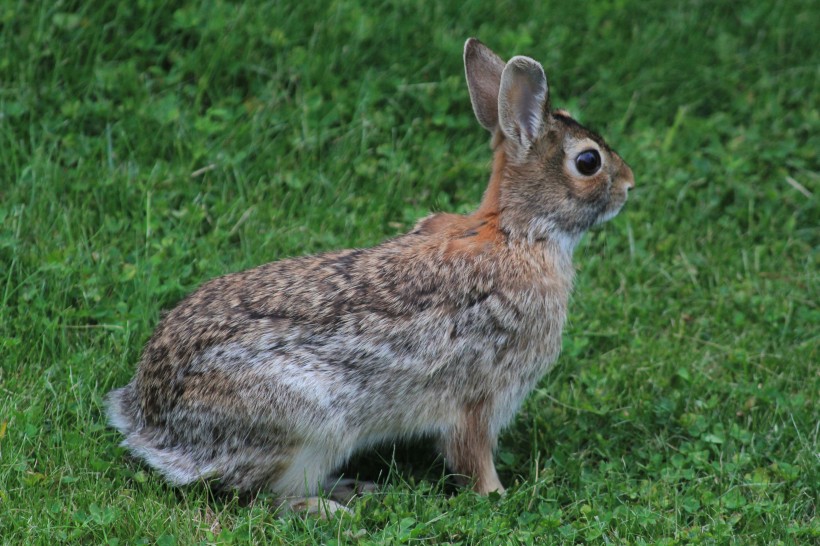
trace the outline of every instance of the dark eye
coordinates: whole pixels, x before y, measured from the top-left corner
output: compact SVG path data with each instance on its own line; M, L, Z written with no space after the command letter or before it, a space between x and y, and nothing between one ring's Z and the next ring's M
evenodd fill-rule
M596 173L601 168L601 160L599 152L593 149L589 149L582 152L576 157L575 162L577 168L580 173L586 176L590 176Z

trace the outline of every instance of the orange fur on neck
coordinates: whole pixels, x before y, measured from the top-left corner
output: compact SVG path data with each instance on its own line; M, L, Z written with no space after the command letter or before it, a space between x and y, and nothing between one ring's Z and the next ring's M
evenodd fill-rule
M503 177L503 173L506 166L506 155L502 146L494 145L494 151L492 174L490 180L479 207L471 216L476 219L491 216L497 216L500 209L500 201L501 185ZM496 139L494 137L494 144Z
M416 225L415 232L427 235L437 234L446 238L446 255L477 255L504 241L505 237L500 228L500 206L501 187L507 160L503 145L503 137L498 130L493 137L492 145L494 152L494 157L491 177L478 209L473 213L467 216L449 213L438 213L422 220Z
M504 240L504 236L500 229L499 221L501 186L506 165L506 156L503 148L500 144L502 140L496 132L493 139L494 156L492 174L488 185L478 209L472 214L451 223L453 229L450 233L451 239L447 247L448 253L465 253L475 255L479 254Z

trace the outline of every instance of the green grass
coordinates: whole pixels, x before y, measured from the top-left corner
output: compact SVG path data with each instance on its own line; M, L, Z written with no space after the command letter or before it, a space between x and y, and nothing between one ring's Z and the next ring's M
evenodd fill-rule
M189 544L195 542L345 543L806 544L820 540L817 506L820 480L819 230L820 62L816 39L820 12L811 0L744 3L699 1L517 2L178 2L3 2L0 6L0 541L7 543ZM204 487L170 489L153 473L126 458L100 411L103 394L127 381L159 315L208 278L291 255L376 243L406 229L431 210L469 211L477 205L489 174L488 137L473 118L461 66L462 41L475 34L502 55L527 54L544 62L554 101L600 131L633 167L638 185L621 217L587 235L576 253L579 275L560 363L533 394L500 443L498 465L509 494L484 498L446 486L441 465L408 458L383 469L382 489L355 505L355 516L332 521L275 516L265 498L251 504L213 495Z

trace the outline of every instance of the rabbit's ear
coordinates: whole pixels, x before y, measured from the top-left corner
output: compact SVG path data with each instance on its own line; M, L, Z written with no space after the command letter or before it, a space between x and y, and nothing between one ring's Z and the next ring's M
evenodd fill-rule
M523 151L528 149L541 133L544 125L544 116L549 110L549 92L545 74L541 65L530 57L516 56L511 59L504 68L501 78L498 103L499 125L505 136L520 145Z
M471 38L466 41L464 49L464 60L466 77L471 101L475 115L482 126L492 132L498 125L498 100L501 77L505 64L503 60L485 45L475 38Z

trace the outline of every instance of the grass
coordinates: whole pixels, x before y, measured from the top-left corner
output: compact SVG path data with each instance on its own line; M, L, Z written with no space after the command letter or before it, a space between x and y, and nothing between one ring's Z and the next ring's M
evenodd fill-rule
M383 543L806 544L818 541L820 389L818 251L820 148L818 10L809 0L741 3L693 1L546 2L177 2L5 2L0 8L0 431L0 541L8 544ZM329 521L272 515L270 503L215 497L204 487L169 489L154 473L126 459L100 411L103 393L127 381L159 315L206 279L287 256L376 243L406 229L431 210L469 211L477 205L489 174L487 136L472 117L460 57L463 40L475 34L504 56L526 53L544 62L554 102L599 130L633 167L638 186L621 217L587 235L577 252L578 280L559 366L540 384L500 443L498 465L509 494L484 498L448 488L440 465L409 456L383 469L382 489L355 505L353 517Z

